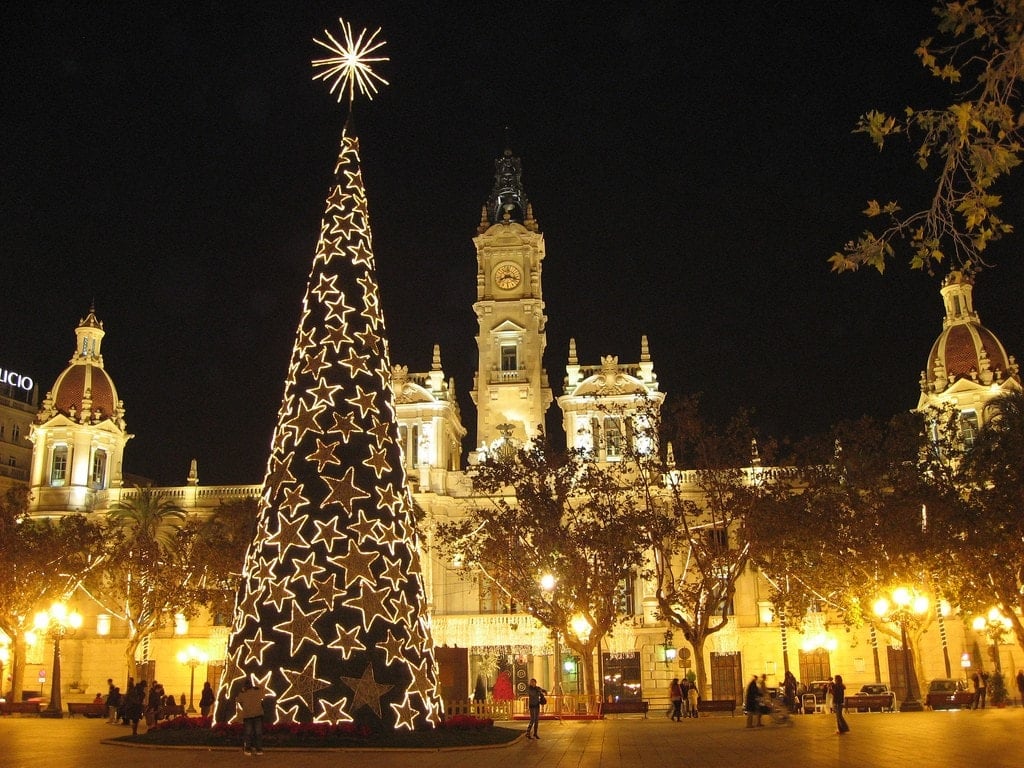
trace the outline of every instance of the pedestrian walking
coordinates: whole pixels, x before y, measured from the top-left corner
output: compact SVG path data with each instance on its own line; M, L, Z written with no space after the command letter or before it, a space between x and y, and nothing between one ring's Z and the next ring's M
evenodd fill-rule
M836 733L839 735L845 735L850 730L843 713L845 702L845 687L841 675L837 675L833 678L832 689L833 696L832 699L836 717L837 729Z
M672 712L671 719L677 722L681 722L682 716L681 710L682 700L682 692L678 678L673 678L670 683L669 688L669 696L672 707Z
M751 728L755 727L755 715L756 717L756 726L760 727L763 725L761 721L762 715L760 700L760 690L758 682L758 677L754 675L746 688L744 706L746 714L746 727Z

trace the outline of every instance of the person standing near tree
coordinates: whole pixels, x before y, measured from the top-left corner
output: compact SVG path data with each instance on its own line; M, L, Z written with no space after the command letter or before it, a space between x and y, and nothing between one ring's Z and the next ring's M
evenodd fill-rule
M235 698L236 707L243 720L243 754L262 755L263 711L263 701L265 697L265 692L263 688L253 684L250 680L246 680L241 691Z
M669 687L669 696L672 707L671 719L677 722L681 722L682 716L681 712L682 698L682 693L678 678L673 678Z
M1020 696L1021 705L1024 706L1024 669L1019 670L1016 676L1016 685L1019 692Z
M536 679L531 678L527 687L528 705L530 718L526 732L526 739L540 739L537 731L539 722L540 708L546 701L545 691L537 685Z
M205 718L209 716L214 703L215 703L215 696L209 681L206 681L202 690L199 704L201 716Z
M837 726L837 735L844 735L850 730L843 713L845 705L845 687L841 675L836 675L833 679L832 689L833 697L833 706L835 711Z

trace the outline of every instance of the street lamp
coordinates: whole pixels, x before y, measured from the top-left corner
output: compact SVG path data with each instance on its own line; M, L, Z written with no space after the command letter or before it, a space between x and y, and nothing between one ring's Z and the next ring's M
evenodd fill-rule
M664 634L664 640L663 644L664 652L664 663L668 668L676 658L678 653L673 645L673 633L671 629L667 629Z
M985 616L975 617L972 622L973 629L978 632L984 632L988 637L990 645L990 653L997 672L1001 672L1001 666L999 656L999 646L1004 640L1005 636L1012 628L1011 620L1002 614L998 607L992 607Z
M560 639L558 629L552 629L554 649L554 657L555 685L553 690L554 694L559 695L562 693L562 677L561 660ZM554 575L550 573L546 573L541 576L539 584L542 591L543 599L550 604L553 599L553 594L557 581Z
M41 716L52 718L62 718L60 651L60 641L66 634L79 628L82 624L82 616L76 612L68 610L67 606L59 602L55 602L48 611L42 611L36 614L34 621L35 627L41 631L45 631L53 640L53 656L50 700L47 708L41 712Z
M207 663L209 655L192 645L189 645L187 649L181 651L177 654L177 658L180 663L190 668L190 678L189 701L187 712L192 713L196 712L194 705L194 684L196 667Z
M905 700L900 704L900 711L923 711L923 706L912 683L910 656L907 631L907 627L910 622L927 611L929 604L927 596L914 594L907 587L898 587L891 592L891 601L885 597L878 598L873 607L875 614L882 620L900 624L906 686Z

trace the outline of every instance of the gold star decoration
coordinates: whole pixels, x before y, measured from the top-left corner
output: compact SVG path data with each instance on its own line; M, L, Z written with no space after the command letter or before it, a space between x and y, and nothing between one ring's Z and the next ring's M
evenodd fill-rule
M340 446L340 441L334 441L327 444L319 438L316 438L317 447L315 451L307 456L306 459L317 464L317 471L322 474L325 466L329 464L340 465L340 460L335 454L335 450Z
M305 613L296 601L291 603L291 618L287 621L277 624L273 628L289 636L291 654L293 657L304 642L310 642L314 647L323 644L323 640L313 625L318 618L326 613L326 609L318 609Z
M308 544L301 534L301 530L306 520L305 516L293 520L283 516L278 516L278 522L279 530L267 539L265 544L278 547L278 561L283 561L289 549L293 547L303 550L307 548Z
M395 635L390 627L387 631L387 636L385 640L378 643L377 648L385 651L385 665L389 665L396 661L403 661L403 652L406 644L402 639Z
M362 706L368 706L380 719L382 716L380 698L395 686L380 684L375 681L372 665L368 664L360 678L341 677L342 681L353 691L353 699L352 712L356 711Z
M331 407L334 405L334 396L338 391L344 388L340 385L327 383L326 379L320 378L316 386L308 391L313 396L316 404L322 404Z
M344 696L336 701L329 701L325 699L320 699L321 713L316 716L315 721L320 722L332 723L351 722L352 718L345 710L347 700Z
M358 578L367 583L373 583L375 577L370 567L381 555L376 552L362 552L354 540L349 539L349 545L346 555L328 558L330 562L344 569L345 586L347 590Z
M294 592L289 589L287 585L289 581L289 577L283 577L275 581L268 581L266 603L274 605L275 609L279 612L283 611L283 607L286 602L293 600L296 596Z
M375 621L379 620L385 623L395 623L394 613L387 608L389 589L374 589L369 583L361 583L359 596L353 596L341 603L345 606L358 609L361 613L364 629L369 631Z
M316 692L330 687L331 681L320 679L316 676L316 668L317 656L311 655L301 671L282 669L282 673L288 682L288 688L280 695L280 701L296 698L300 699L307 709L312 711Z
M263 639L263 630L260 626L253 637L244 641L245 651L245 664L254 663L258 665L263 665L263 656L266 649L272 646L273 642Z
M380 32L379 28L369 35L364 28L356 37L350 24L339 18L339 22L344 36L344 43L338 40L325 29L324 34L329 42L313 39L316 43L334 55L326 58L312 60L313 67L319 70L312 79L331 82L330 93L337 93L339 103L347 89L349 105L353 103L356 89L370 100L377 91L377 83L388 85L387 81L371 69L374 63L389 61L388 56L371 56L385 45L385 41L376 39Z
M407 691L401 702L389 704L396 717L396 729L402 729L413 730L416 712L410 701L410 695Z
M323 573L326 569L316 563L316 553L311 550L306 558L300 559L294 558L292 562L294 569L294 574L292 578L292 583L300 581L304 582L307 588L312 588L314 581L320 573Z
M359 638L359 627L353 627L346 630L339 624L335 624L337 634L336 639L329 643L327 647L333 649L340 650L343 659L348 659L354 651L362 651L366 650L366 646Z
M355 484L355 472L353 467L348 467L342 479L325 476L321 479L328 485L330 491L321 504L325 508L334 503L340 504L347 513L352 514L352 502L359 499L367 499L371 496Z
M344 441L348 442L353 432L358 433L364 431L354 423L354 414L349 413L343 414L334 411L334 424L326 431L329 433L336 433L341 434Z
M317 530L316 534L311 538L311 544L315 544L319 542L323 543L327 552L331 552L334 548L335 542L345 538L345 534L338 528L337 522L337 518L332 517L327 520L314 520L314 525Z
M317 286L311 289L311 293L317 296L318 300L323 302L326 296L330 295L332 296L338 293L338 289L336 286L338 275L328 275L321 272Z

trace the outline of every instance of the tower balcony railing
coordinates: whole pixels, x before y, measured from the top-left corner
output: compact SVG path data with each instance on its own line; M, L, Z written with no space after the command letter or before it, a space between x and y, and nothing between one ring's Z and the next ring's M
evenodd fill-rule
M511 371L501 370L499 371L491 371L489 377L489 383L493 384L510 383L525 383L529 381L526 370L515 370Z

